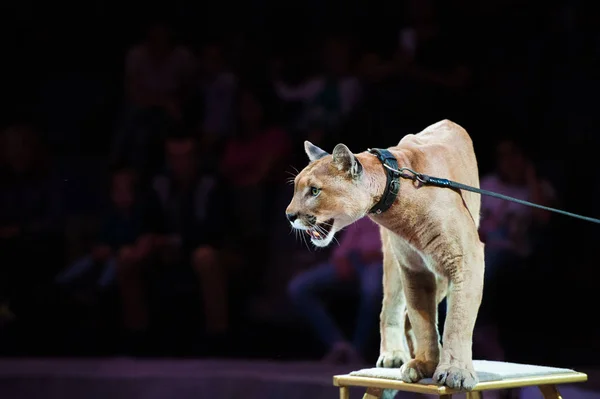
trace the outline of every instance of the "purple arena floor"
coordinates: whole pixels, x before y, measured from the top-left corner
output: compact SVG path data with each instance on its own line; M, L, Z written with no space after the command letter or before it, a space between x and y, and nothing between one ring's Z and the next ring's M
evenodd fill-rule
M161 399L165 398L190 399L210 398L279 399L331 399L339 397L338 389L332 386L332 375L348 373L354 369L350 366L333 367L311 362L292 362L229 360L198 360L107 358L81 359L0 359L0 399L69 399L74 398L97 399ZM594 388L595 377L585 370L590 376L590 383L562 387L561 391L564 398L591 399L600 399L600 391ZM523 399L542 399L537 390L528 388L521 391L519 397ZM396 399L424 398L428 396L399 393ZM358 389L351 392L351 398L362 398L363 391ZM459 399L465 395L455 395Z

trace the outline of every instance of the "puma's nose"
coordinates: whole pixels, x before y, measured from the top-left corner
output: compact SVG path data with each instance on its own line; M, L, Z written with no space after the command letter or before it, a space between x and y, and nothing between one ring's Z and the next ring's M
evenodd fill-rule
M286 216L289 222L293 223L297 218L297 214L291 213L286 213Z

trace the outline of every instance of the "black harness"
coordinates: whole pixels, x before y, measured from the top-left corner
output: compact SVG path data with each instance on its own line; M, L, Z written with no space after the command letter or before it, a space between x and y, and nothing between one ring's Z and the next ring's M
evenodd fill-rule
M384 170L386 174L386 186L383 194L378 202L371 208L370 213L379 214L389 209L393 204L397 197L400 186L400 177L401 175L398 170L398 162L392 153L386 149L369 149L368 152L376 156L380 161L384 167ZM385 167L386 164L389 167Z

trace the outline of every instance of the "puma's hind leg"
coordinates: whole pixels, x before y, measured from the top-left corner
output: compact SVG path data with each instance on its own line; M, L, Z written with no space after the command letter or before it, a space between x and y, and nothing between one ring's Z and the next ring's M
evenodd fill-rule
M407 309L411 325L414 332L416 346L414 359L401 366L401 377L403 381L413 383L425 378L429 378L433 376L439 361L441 348L437 326L437 308L438 302L436 301L437 283L435 275L427 270L416 271L408 269L402 269L403 283L407 299Z
M411 348L411 358L413 359L402 366L402 378L407 382L416 382L423 378L433 377L432 376L437 365L437 360L442 348L439 341L439 332L437 316L437 307L445 297L447 292L448 286L447 280L427 273L419 274L418 278L425 287L429 286L431 289L435 289L435 303L430 303L429 308L426 304L430 302L427 294L423 294L419 289L411 289L409 284L406 284L415 303L420 303L420 309L424 310L423 317L417 319L416 322L421 328L426 328L429 333L430 340L418 340L415 336L415 330L412 326L409 318L407 316L407 334ZM411 276L415 279L416 275ZM419 343L420 347L415 345ZM406 306L410 306L409 302ZM430 319L430 323L426 320Z
M415 358L416 351L415 342L416 342L414 332L411 325L410 320L408 317L408 311L405 311L405 333L406 345L410 354L411 359ZM438 306L443 301L447 294L448 285L447 280L439 277L436 281L436 302ZM439 326L438 329L439 332Z
M410 360L413 349L412 333L406 310L406 301L400 275L400 265L389 242L389 232L383 228L380 229L383 248L383 287L384 294L380 319L380 332L381 336L380 353L376 367L393 368L399 367Z

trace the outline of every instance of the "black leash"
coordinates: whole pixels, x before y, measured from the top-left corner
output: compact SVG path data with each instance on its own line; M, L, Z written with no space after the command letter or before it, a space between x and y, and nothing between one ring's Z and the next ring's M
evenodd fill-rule
M386 204L392 194L395 200L398 190L394 190L396 193L388 193L387 188L394 179L390 177L390 172L397 176L413 180L417 180L426 185L469 191L482 195L486 195L532 207L554 212L594 223L600 224L600 219L580 215L562 210L541 205L527 201L490 191L470 186L457 182L442 178L434 177L416 172L406 167L398 168L388 164L389 155L391 155L388 150L374 149L367 150L378 157L388 172L388 182L385 193L382 199L387 199ZM403 173L406 171L410 172L413 176Z

